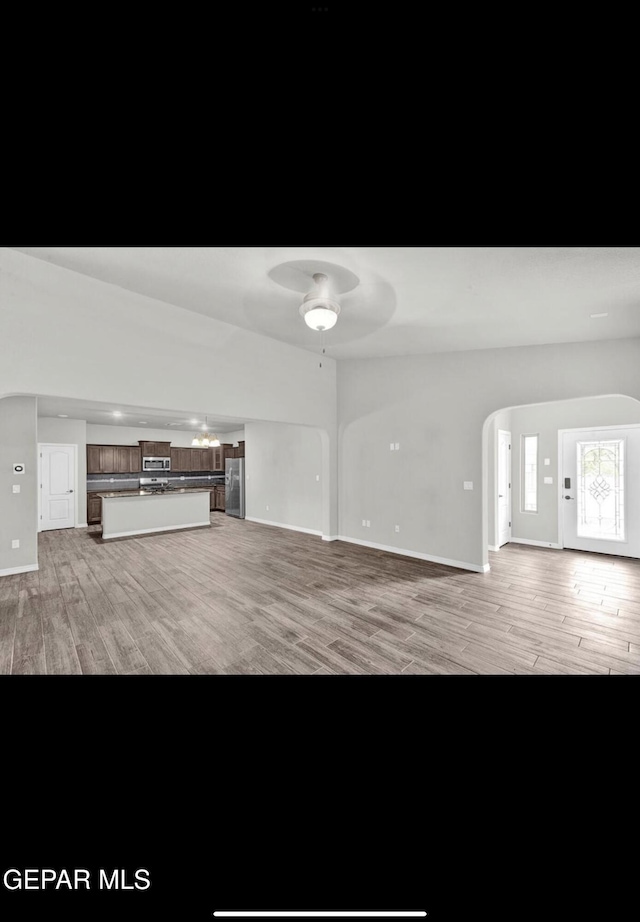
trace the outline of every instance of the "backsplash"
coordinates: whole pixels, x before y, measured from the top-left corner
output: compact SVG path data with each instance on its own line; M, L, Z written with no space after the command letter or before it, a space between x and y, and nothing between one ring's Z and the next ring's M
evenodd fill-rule
M180 474L180 472L164 474L160 472L135 474L130 473L120 474L93 474L87 476L87 492L103 492L111 485L118 485L119 490L139 490L140 477L151 477L155 476L166 477L172 486L181 486L204 487L225 483L225 474L195 473Z

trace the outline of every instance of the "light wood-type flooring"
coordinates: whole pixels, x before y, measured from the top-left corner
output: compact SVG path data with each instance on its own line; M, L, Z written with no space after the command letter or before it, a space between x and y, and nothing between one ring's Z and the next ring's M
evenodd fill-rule
M284 674L326 675L519 674L640 674L640 561L511 545L491 556L492 572L484 576L343 543L326 543L315 537L212 515L213 528L104 543L96 539L96 529L50 532L40 535L40 571L0 579L0 674L247 675Z

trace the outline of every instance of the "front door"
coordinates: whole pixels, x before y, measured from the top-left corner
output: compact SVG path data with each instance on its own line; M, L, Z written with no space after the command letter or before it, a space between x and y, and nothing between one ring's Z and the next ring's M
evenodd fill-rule
M574 549L626 557L640 557L640 426L626 429L587 430L566 432L563 436L563 473L561 498L564 529L564 547Z
M41 520L40 525L42 531L72 528L76 525L75 498L75 446L42 445L40 450L41 458Z
M511 433L499 429L498 434L498 526L499 548L511 541L511 458Z

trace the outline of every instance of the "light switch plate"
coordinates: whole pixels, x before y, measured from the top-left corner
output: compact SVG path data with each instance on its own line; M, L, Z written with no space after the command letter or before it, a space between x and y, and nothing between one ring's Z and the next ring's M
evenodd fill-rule
M547 485L553 485L553 478L551 477L545 477L544 479L544 483Z
M392 451L392 452L396 450L395 447L395 443L390 443L390 451Z
M395 443L395 451L400 451L400 445L399 443Z
M19 549L20 547L20 541L18 540L13 540L12 543L12 549Z
M464 482L464 490L467 491L473 491L474 487L474 486L473 482Z
M13 494L19 494L21 493L21 489L20 485L13 485Z
M551 464L551 459L547 458L545 459L544 460L544 465L546 466L550 466Z

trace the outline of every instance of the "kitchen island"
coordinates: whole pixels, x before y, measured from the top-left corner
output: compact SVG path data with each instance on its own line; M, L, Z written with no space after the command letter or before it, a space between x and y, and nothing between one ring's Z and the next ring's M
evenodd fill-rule
M210 527L210 491L205 489L176 489L163 493L157 493L146 490L121 492L103 493L98 494L102 500L102 539L106 540L194 528Z

